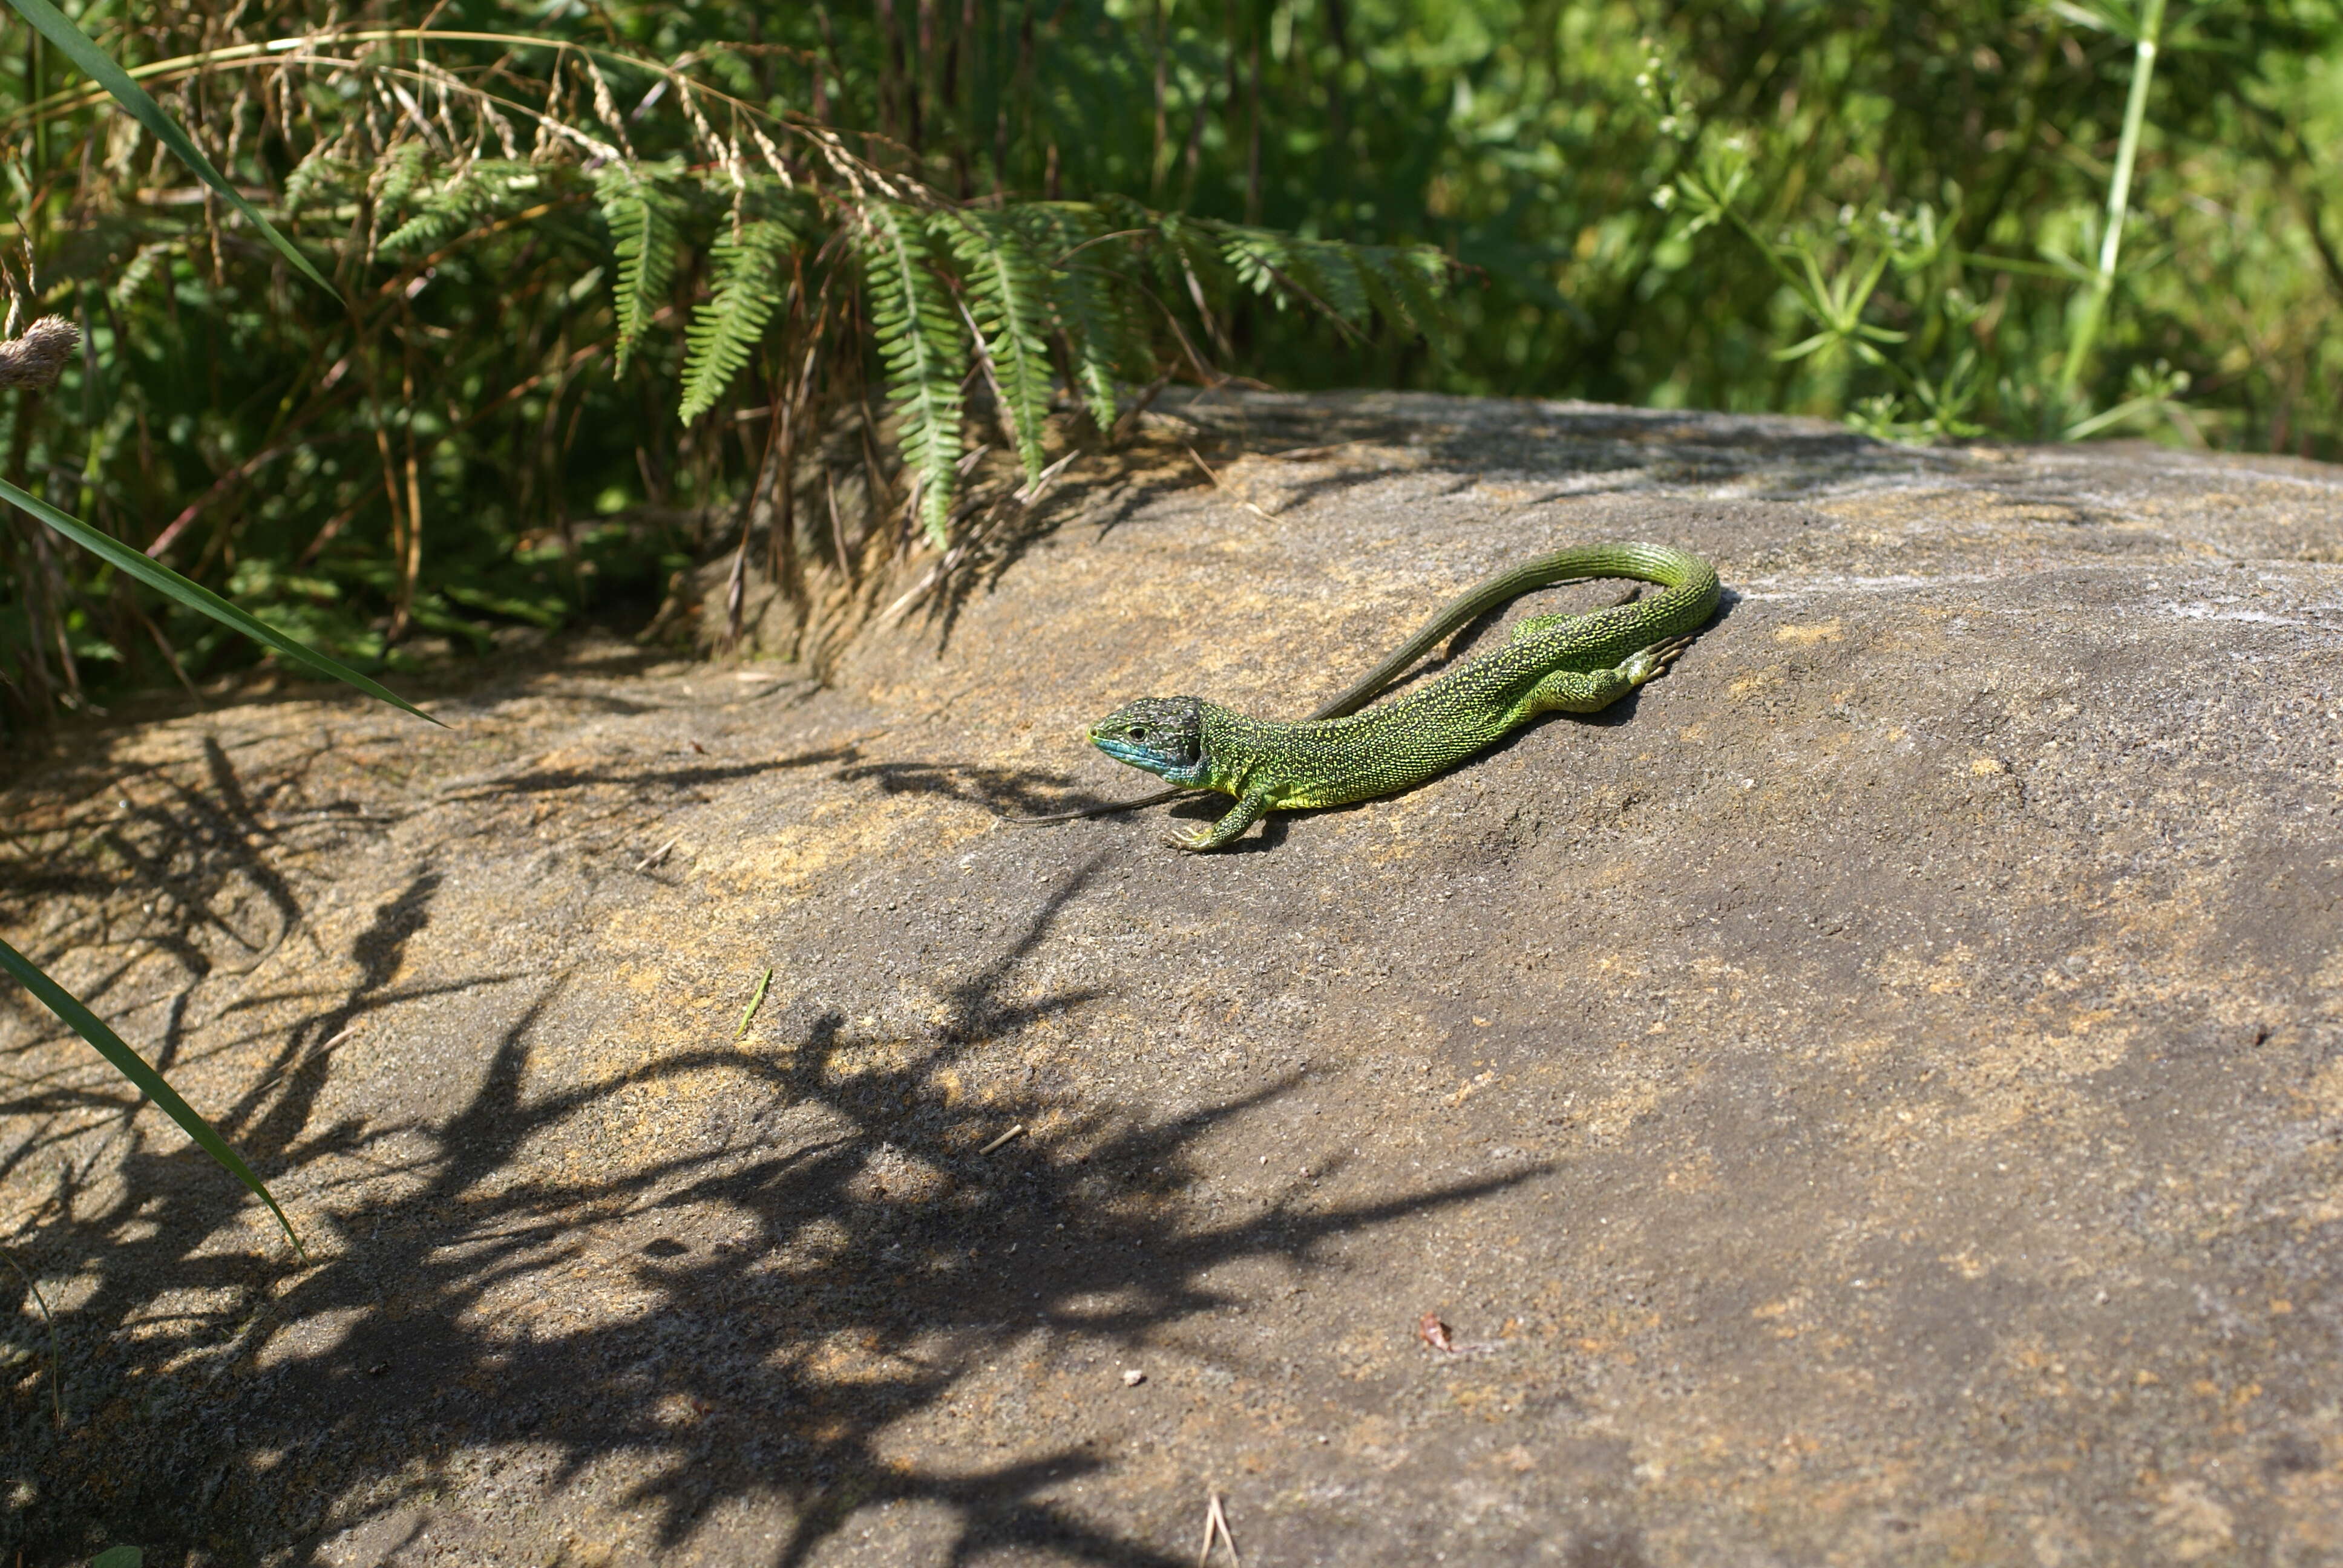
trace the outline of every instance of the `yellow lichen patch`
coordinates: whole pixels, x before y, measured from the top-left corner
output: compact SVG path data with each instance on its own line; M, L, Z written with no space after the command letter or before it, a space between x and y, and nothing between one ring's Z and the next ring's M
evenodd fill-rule
M1998 759L1989 756L1981 755L1972 759L1968 765L1968 772L1974 776L1986 777L2006 773L2010 770L2006 763Z
M1925 960L1905 950L1881 955L1876 967L1880 982L1892 989L1922 989L1932 994L1967 995L1975 978L1976 956L1966 943L1958 943L1940 958Z
M1990 1258L1980 1258L1973 1248L1965 1248L1961 1251L1940 1256L1937 1261L1945 1264L1964 1280L1973 1282L1982 1278L1990 1271L1993 1265Z
M2199 1562L2225 1551L2233 1540L2233 1518L2229 1509L2217 1501L2205 1483L2194 1480L2177 1483L2165 1490L2153 1521L2154 1529L2166 1553L2181 1563Z
M830 868L849 859L885 857L907 833L915 830L932 854L940 856L965 840L990 829L974 812L939 806L937 798L865 799L823 802L799 822L787 824L726 858L711 855L699 863L709 884L731 892L797 897Z
M1361 820L1370 822L1379 839L1366 850L1371 863L1381 866L1413 858L1424 846L1421 829L1425 819L1439 814L1432 798L1443 793L1436 784L1378 802L1358 815Z
M2316 1073L2307 1089L2306 1096L2320 1111L2329 1116L2343 1115L2343 1059L2328 1063Z
M2127 1027L2084 1034L2031 1035L1970 1047L1959 1080L1973 1096L1964 1114L1946 1119L1946 1131L1966 1141L1987 1141L2029 1121L2058 1123L2069 1127L2104 1120L2107 1112L2104 1101L2072 1087L2073 1081L2110 1069L2123 1059L2136 1030Z
M1798 646L1806 646L1823 642L1835 642L1843 640L1843 621L1835 618L1827 621L1815 624L1785 626L1775 629L1775 641Z
M1738 700L1783 683L1787 674L1787 665L1776 663L1731 682L1726 689L1728 696Z
M1672 1192L1687 1193L1712 1191L1719 1186L1716 1160L1712 1152L1703 1150L1689 1159L1670 1168L1664 1178L1664 1184Z
M1674 1082L1650 1080L1636 1081L1624 1090L1598 1100L1584 1122L1585 1131L1594 1137L1607 1139L1620 1136L1659 1104L1667 1090L1683 1086L1681 1081Z
M873 1041L839 1044L825 1054L825 1064L833 1081L841 1082L875 1074L902 1072L916 1066L927 1055L907 1040L889 1040Z

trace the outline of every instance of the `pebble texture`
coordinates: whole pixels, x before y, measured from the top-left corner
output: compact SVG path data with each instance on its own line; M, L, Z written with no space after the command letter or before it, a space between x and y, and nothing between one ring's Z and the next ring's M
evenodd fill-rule
M1904 450L1806 422L1426 397L1242 395L1166 407L1136 456L1069 485L958 594L856 642L829 690L786 667L709 668L585 645L437 694L445 732L312 689L90 728L17 766L0 801L0 930L93 1000L256 1161L302 1228L307 1263L154 1111L12 994L0 1003L0 1237L54 1321L7 1272L0 1551L36 1566L136 1541L152 1563L1194 1563L1214 1496L1247 1564L2317 1563L2343 1557L2343 470L2122 447ZM1667 677L1597 719L1552 718L1405 796L1273 819L1232 853L1184 858L1161 845L1165 810L1029 830L996 819L1150 788L1080 744L1081 726L1134 696L1194 692L1269 718L1306 712L1462 587L1532 552L1613 537L1684 545L1718 563L1726 608ZM1609 598L1594 585L1536 596L1512 616Z

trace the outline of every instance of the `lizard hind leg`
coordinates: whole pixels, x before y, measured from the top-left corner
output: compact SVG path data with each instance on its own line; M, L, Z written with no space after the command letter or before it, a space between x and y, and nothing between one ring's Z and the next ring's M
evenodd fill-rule
M1589 713L1603 709L1659 675L1693 642L1689 636L1655 643L1634 653L1615 668L1589 671L1556 670L1543 678L1516 708L1512 722L1549 711Z

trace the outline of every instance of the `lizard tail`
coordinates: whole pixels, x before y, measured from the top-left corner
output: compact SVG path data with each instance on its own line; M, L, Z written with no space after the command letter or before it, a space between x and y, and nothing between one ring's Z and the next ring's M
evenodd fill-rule
M1363 707L1448 636L1492 608L1532 590L1573 579L1622 576L1662 585L1666 591L1634 607L1634 615L1660 637L1696 629L1712 616L1721 592L1715 570L1705 559L1672 547L1636 542L1611 542L1564 549L1536 558L1483 580L1443 607L1416 633L1361 679L1307 717L1311 722L1346 716Z

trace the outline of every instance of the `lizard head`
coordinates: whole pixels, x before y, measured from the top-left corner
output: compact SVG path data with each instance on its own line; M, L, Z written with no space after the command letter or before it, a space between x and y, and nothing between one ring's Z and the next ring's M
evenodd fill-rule
M1196 784L1202 779L1207 770L1202 742L1201 702L1194 697L1141 699L1121 708L1088 729L1088 739L1111 758L1178 784Z

